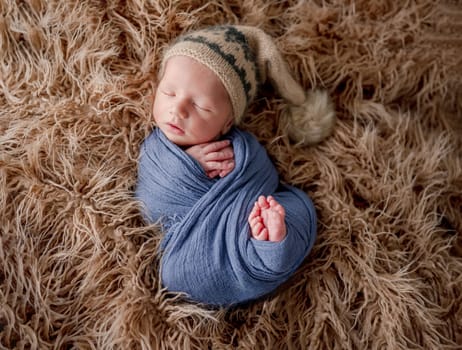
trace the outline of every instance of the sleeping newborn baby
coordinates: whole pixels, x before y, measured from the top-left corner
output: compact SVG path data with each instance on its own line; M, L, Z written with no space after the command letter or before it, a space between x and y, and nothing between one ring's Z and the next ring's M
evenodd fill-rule
M167 50L162 61L153 108L153 115L157 126L141 145L136 194L142 205L147 222L160 223L165 234L161 243L161 282L169 291L185 293L190 300L211 305L228 306L256 299L274 290L292 275L312 248L316 234L316 218L314 206L306 194L292 186L281 184L276 171L265 150L251 134L235 127L257 92L257 88L268 76L283 97L295 106L291 109L294 126L291 136L304 143L315 143L329 133L334 119L334 114L327 96L319 93L315 110L309 109L314 95L306 94L293 79L270 37L257 28L240 26L220 26L189 33L179 38ZM300 129L309 124L310 129L305 133Z

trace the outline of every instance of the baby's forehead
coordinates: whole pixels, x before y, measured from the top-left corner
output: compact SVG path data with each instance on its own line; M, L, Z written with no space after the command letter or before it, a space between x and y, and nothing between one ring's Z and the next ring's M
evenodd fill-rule
M164 66L161 71L162 75L159 81L168 80L174 83L180 83L185 81L192 80L203 86L208 85L214 90L224 88L223 84L218 75L212 70L200 62L199 62L192 58L184 56L173 56L166 61Z

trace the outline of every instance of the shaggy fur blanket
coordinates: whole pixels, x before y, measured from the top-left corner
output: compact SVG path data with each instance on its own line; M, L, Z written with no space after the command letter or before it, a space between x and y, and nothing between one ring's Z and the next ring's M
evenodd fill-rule
M462 8L459 0L392 0L220 1L90 1L0 1L0 348L55 349L405 349L460 349L462 345ZM281 110L282 102L267 85L251 107L242 127L255 134L272 158L283 180L302 189L313 199L318 215L318 236L312 251L297 271L276 293L244 307L212 310L182 300L160 288L158 246L161 238L158 227L144 225L133 195L140 144L151 129L150 105L162 48L184 31L221 23L257 25L273 36L294 74L305 87L325 88L334 99L338 120L331 137L312 147L296 146L287 139Z

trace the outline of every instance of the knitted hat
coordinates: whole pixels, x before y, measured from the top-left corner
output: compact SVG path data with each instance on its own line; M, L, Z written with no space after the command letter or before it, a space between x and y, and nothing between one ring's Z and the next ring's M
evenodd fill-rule
M214 72L223 84L229 95L236 123L241 121L247 107L255 97L259 85L263 83L268 79L279 93L289 104L283 114L282 118L286 123L286 130L292 139L302 144L312 144L320 141L330 133L335 119L335 115L332 103L326 92L313 90L306 92L292 77L272 38L256 27L226 25L212 27L188 33L178 38L166 51L163 58L160 71L161 76L168 59L174 56L187 56L201 63Z

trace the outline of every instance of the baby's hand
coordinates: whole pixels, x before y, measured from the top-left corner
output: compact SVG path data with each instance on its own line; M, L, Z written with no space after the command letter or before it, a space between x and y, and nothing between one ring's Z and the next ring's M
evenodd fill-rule
M192 146L186 149L187 153L199 162L204 169L208 177L213 178L217 176L223 177L230 173L234 168L235 164L234 159L234 153L230 140L223 140L221 141L216 141Z

